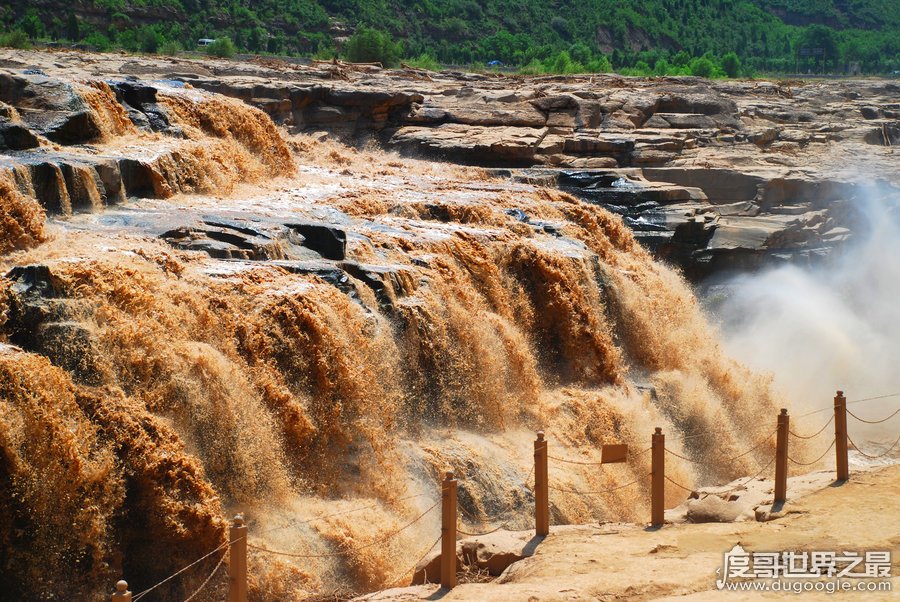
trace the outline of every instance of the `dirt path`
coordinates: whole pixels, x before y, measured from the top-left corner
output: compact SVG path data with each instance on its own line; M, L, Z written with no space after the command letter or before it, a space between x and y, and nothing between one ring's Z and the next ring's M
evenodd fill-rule
M464 584L447 593L432 585L389 590L365 598L372 601L431 600L527 601L576 600L639 600L675 598L694 600L776 599L794 594L721 592L715 588L716 569L722 566L724 553L739 543L748 551L835 551L892 550L892 588L897 586L900 538L900 466L895 465L876 471L854 474L852 481L841 486L830 486L787 505L785 517L767 523L749 522L722 524L675 524L654 532L635 525L572 526L555 528L549 537L539 545L534 556L511 566L506 573L492 583ZM834 595L806 592L802 599L896 599L896 592L839 593Z

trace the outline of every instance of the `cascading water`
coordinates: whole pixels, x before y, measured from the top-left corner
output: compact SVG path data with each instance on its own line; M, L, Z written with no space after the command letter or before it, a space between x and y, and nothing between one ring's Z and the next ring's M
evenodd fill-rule
M732 461L725 460L768 435L778 404L768 381L726 357L689 288L674 272L652 260L617 217L562 193L494 182L462 169L392 189L333 194L295 208L288 192L314 180L308 171L267 190L287 211L326 214L350 234L344 264L339 287L320 270L297 273L276 262L223 262L195 252L180 252L147 235L54 225L47 241L37 204L8 183L0 187L12 224L4 230L2 317L7 344L0 352L0 573L0 590L28 599L100 598L122 574L137 592L222 544L228 514L245 511L257 540L274 548L324 553L373 541L408 521L436 500L438 475L449 465L460 475L462 519L476 525L502 512L511 525L529 527L531 492L526 485L534 430L544 429L559 454L592 459L600 443L627 442L632 452L628 464L590 472L571 466L554 467L554 479L592 491L643 478L650 469L645 449L654 426L691 436L690 445L672 447L702 462L703 472L673 459L669 473L682 483L718 482L754 472L771 456L771 447ZM161 99L188 140L155 166L157 197L188 191L226 191L237 181L294 172L289 148L263 114L238 103L185 94ZM290 599L341 585L361 591L386 585L438 531L434 513L385 545L326 559L276 559L251 552L252 595L256 600ZM593 498L555 493L552 518L559 523L603 519L639 520L646 512L648 482ZM196 587L218 560L214 556L193 572L162 587L159 599L180 599ZM416 162L357 155L388 173L424 169ZM122 133L109 152L166 140L157 134ZM304 523L316 515L371 505L363 512ZM294 139L296 156L308 159L318 143ZM326 143L331 159L354 178L337 145ZM232 199L215 198L220 206L242 203L236 192ZM171 207L189 205L192 197L176 196ZM670 490L671 506L682 498Z

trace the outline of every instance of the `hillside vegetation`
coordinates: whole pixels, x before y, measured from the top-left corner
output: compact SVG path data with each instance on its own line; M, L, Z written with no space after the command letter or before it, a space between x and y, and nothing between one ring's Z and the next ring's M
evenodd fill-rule
M180 48L195 49L199 38L229 38L238 51L328 57L341 54L352 59L375 58L394 63L405 56L426 67L438 64L466 65L492 63L533 72L619 71L650 74L740 75L756 72L845 72L851 63L857 63L863 72L891 72L900 69L900 0L252 0L38 0L10 0L0 7L0 20L9 36L20 31L33 40L81 42L103 50L117 47L132 51L173 53Z

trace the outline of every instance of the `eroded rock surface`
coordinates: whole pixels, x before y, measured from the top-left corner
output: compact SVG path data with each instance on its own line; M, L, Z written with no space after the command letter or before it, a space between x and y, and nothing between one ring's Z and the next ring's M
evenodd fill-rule
M513 168L498 175L560 188L620 214L646 247L697 282L722 271L755 269L775 263L815 264L852 239L859 228L859 209L874 197L895 197L900 174L891 146L900 140L900 85L892 81L714 82L689 77L644 79L606 75L555 77L508 77L451 72L437 73L335 64L301 66L268 60L243 63L87 55L79 60L44 52L24 53L39 69L0 71L0 169L10 170L22 192L37 199L51 215L100 210L130 197L164 198L180 192L211 191L223 184L196 167L198 151L184 127L198 127L229 140L234 136L205 116L186 118L178 113L178 97L232 97L260 110L290 133L311 133L355 144L377 143L403 153L473 165ZM178 224L166 238L181 248L198 248L221 257L278 259L264 240L237 240L233 231ZM119 145L119 151L89 146L110 135L127 137L129 129L160 135L157 145ZM309 231L306 245L328 260L341 261L341 247ZM254 154L259 145L244 144Z

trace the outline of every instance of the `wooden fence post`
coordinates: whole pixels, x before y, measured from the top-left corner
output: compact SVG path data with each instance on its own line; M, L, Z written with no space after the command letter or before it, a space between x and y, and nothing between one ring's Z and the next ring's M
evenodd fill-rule
M125 580L121 580L116 583L116 592L113 593L111 597L111 602L132 602L132 592L128 591L128 585Z
M834 401L834 414L836 447L836 476L838 481L845 481L849 479L848 446L847 420L846 399L841 391L837 391Z
M786 500L786 485L788 465L789 418L787 409L782 408L777 419L776 459L775 472L775 486L774 503L784 503Z
M655 432L652 436L651 459L652 464L651 473L651 526L660 526L664 524L665 486L665 437L660 427L656 427Z
M456 565L457 487L457 482L452 471L447 471L442 486L441 568L441 588L452 589L457 584Z
M248 529L244 522L243 515L239 514L234 517L229 533L229 602L247 602L247 535Z
M535 520L537 536L547 536L549 532L549 494L548 471L548 444L543 431L538 431L534 447L535 493Z

